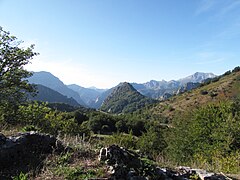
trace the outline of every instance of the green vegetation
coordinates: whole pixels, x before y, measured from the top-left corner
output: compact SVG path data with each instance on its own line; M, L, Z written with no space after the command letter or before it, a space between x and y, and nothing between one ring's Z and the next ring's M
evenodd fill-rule
M35 45L31 45L27 50L18 46L23 42L17 40L16 36L11 36L10 33L5 31L0 26L0 110L6 112L0 117L5 119L5 121L9 122L14 123L15 119L16 112L19 104L26 100L26 92L34 92L34 87L28 84L26 78L32 74L26 70L22 67L30 62L30 61L37 53L33 52L34 46Z
M117 114L123 113L124 114L133 112L150 104L156 103L157 101L153 99L148 98L139 93L138 91L133 88L131 84L125 82L117 86L113 91L110 96L106 99L101 107L101 110L107 112Z
M41 101L53 102L62 102L66 104L68 104L74 107L74 106L78 107L80 106L77 102L77 101L72 98L69 98L63 95L58 92L51 89L45 86L38 84L36 86L37 91L37 95L32 97L33 96L29 96L29 99L34 100Z
M207 166L207 165L215 170L227 172L233 172L237 173L240 169L239 168L239 161L240 153L239 155L240 139L240 115L239 106L236 105L240 102L239 101L232 103L227 102L223 102L216 104L211 104L200 108L192 112L188 112L181 116L179 116L173 120L173 124L174 128L170 129L168 133L168 147L166 151L168 155L175 161L179 163L189 163L194 162L201 166Z
M0 125L1 131L7 132L15 128L15 130L29 131L33 130L58 136L65 144L71 147L72 151L65 154L51 155L45 160L43 173L39 174L33 173L32 176L42 176L44 179L61 177L65 179L81 179L99 177L106 177L106 170L103 164L97 161L98 150L105 145L116 144L134 150L138 150L143 154L155 160L160 156L164 159L172 164L190 165L209 170L226 172L227 173L240 173L240 153L239 149L240 145L240 102L239 98L240 90L240 69L238 66L232 71L226 73L220 78L190 92L175 96L168 100L154 105L148 105L148 99L145 99L134 91L131 86L126 85L124 90L118 89L116 98L109 99L107 104L104 106L103 110L107 111L111 109L110 113L117 113L118 115L90 109L72 107L68 105L56 103L51 104L36 102L29 102L26 97L28 93L34 92L34 88L27 83L26 78L31 74L23 68L36 53L32 52L33 46L25 50L18 47L19 44L15 38L0 28ZM24 179L28 176L27 172L22 172L16 179ZM150 166L152 162L146 159L146 166Z

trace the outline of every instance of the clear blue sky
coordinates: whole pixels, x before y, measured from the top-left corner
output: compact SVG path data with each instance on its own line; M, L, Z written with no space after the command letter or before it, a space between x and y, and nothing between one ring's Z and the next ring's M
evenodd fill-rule
M35 50L41 54L32 60L32 64L27 67L28 70L38 71L42 70L51 72L66 84L75 83L84 87L95 86L101 88L109 88L123 81L140 83L152 80L168 80L181 78L197 72L212 72L216 74L221 74L228 70L240 65L240 0L0 0L0 26L25 42L24 47L32 43L36 45Z

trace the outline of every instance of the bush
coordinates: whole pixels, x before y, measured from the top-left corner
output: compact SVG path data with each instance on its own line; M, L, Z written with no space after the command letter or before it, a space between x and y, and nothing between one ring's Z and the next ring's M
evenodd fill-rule
M169 139L168 138L169 146L167 152L169 156L179 163L188 163L193 160L208 164L213 165L213 162L222 161L227 162L226 165L223 162L221 169L225 170L231 166L227 164L235 164L236 161L231 154L235 154L240 144L240 117L239 108L235 105L237 103L223 102L218 104L211 104L193 111L193 113L188 113L184 115L179 116L175 118L173 122L174 129L172 129L168 135ZM234 170L230 168L229 172ZM218 156L215 155L217 151Z
M240 67L239 66L235 67L232 71L233 72L239 72L240 71Z
M152 157L156 157L158 155L165 149L167 145L164 139L163 134L159 129L150 128L147 132L143 133L142 136L140 136L137 143L137 147L139 148L141 152Z
M117 133L113 134L113 135L106 139L105 143L106 145L110 145L114 144L119 146L122 147L129 149L136 149L137 137L133 136L132 132L129 133L131 134Z
M24 105L19 107L18 114L19 123L24 126L28 126L25 128L29 129L31 126L39 130L40 132L49 133L53 135L56 135L60 133L64 134L64 133L76 135L74 134L82 134L81 130L84 130L84 133L89 134L86 129L82 128L71 114L64 112L60 112L54 111L47 107L47 104L40 104L36 102L30 104Z

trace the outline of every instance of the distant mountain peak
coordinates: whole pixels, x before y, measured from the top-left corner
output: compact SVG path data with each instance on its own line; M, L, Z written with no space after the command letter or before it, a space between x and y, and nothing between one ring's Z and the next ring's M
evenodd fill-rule
M155 102L155 100L148 98L139 93L130 83L126 82L122 82L112 90L111 94L105 99L100 109L106 112L117 113L124 113L136 111L136 110L145 106L145 104L149 104Z
M130 83L126 82L123 82L118 85L117 86L113 91L133 91L138 92Z
M77 92L76 92L69 88L58 78L49 72L44 71L40 71L38 72L33 72L33 74L32 76L28 78L29 83L35 84L39 84L47 87L62 94L63 95L67 96L69 98L74 98L77 102L78 103L86 107L86 105L80 97Z
M198 83L199 83L205 80L205 79L212 78L216 77L217 76L212 73L205 73L201 72L197 72L195 73L194 74L178 80L183 85L189 82Z

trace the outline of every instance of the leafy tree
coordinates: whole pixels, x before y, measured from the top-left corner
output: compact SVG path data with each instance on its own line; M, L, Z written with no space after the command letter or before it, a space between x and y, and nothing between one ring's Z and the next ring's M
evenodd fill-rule
M140 150L144 153L153 157L157 156L159 154L166 148L167 144L164 139L162 130L157 128L151 127L147 132L143 133L141 137L139 137L137 145Z
M168 135L168 146L167 153L175 160L180 163L186 163L192 160L198 161L200 163L207 163L212 165L213 163L221 160L222 159L228 159L232 154L236 153L239 148L240 142L240 122L239 109L238 102L233 103L227 102L223 102L216 104L210 104L188 113L184 115L180 115L175 118L173 122L173 127ZM236 163L235 161L230 163Z
M113 116L107 114L99 113L92 113L90 118L88 122L89 129L95 133L105 133L116 132L116 126L115 126L117 118Z
M15 36L11 36L9 32L5 31L0 26L0 106L0 110L4 112L4 116L3 119L10 122L13 122L18 105L26 99L26 92L34 92L34 87L27 83L29 82L25 79L31 75L31 73L24 69L24 66L30 62L30 60L38 53L34 52L33 53L34 45L33 45L25 49L19 46L23 41L18 41Z

